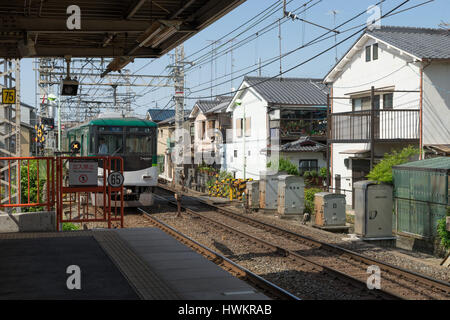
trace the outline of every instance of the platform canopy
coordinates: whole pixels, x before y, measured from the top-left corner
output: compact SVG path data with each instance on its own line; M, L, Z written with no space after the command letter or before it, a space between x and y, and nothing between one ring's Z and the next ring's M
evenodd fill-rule
M166 53L215 21L245 1L244 0L79 0L0 0L0 57L5 58L40 57L116 57L117 66L135 57L156 58ZM78 6L80 13L80 29L68 29L76 26L73 5ZM68 18L70 23L68 28L67 22Z

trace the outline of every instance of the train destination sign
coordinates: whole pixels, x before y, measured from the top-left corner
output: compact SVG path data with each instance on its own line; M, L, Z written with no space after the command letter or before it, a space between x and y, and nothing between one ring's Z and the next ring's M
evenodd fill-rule
M98 186L98 162L90 160L69 160L69 186L72 187Z

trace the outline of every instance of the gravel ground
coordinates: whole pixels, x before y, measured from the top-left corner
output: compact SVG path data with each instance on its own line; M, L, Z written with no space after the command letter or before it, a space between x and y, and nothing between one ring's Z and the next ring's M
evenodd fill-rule
M243 241L233 234L205 224L201 220L183 214L182 218L176 217L176 213L167 213L153 213L152 215L190 237L208 247L220 253L244 267L296 295L304 299L338 299L342 300L355 299L375 299L372 295L367 292L362 293L359 288L349 287L340 280L319 270L308 265L301 265L286 257L282 257L267 249L248 241Z
M292 220L284 220L277 217L258 213L253 213L252 218L304 235L323 242L335 244L348 249L378 260L392 264L396 266L422 274L444 281L450 282L450 268L443 267L437 264L442 260L427 254L412 252L397 248L384 248L360 241L345 241L344 238L348 238L348 234L337 234L321 230L308 225L302 225L300 221Z
M397 248L387 248L379 247L363 241L345 241L344 238L348 238L348 234L329 232L315 228L310 225L303 225L299 220L285 220L275 216L257 212L251 214L251 217L263 222L271 224L315 239L324 242L338 245L342 247L381 261L443 281L450 282L450 268L444 267L439 265L442 260L431 255ZM241 209L234 206L222 206L226 208L238 213L242 213ZM205 195L197 192L191 192L195 196L202 195L205 199ZM157 190L169 195L171 193L162 189Z
M219 222L260 239L297 253L321 265L330 267L343 273L354 276L365 282L367 279L366 269L369 265L358 263L352 259L348 259L334 254L319 248L312 248L311 246L287 239L283 236L278 235L243 223L214 211L197 213ZM416 299L427 299L431 298L444 299L449 299L449 297L430 289L428 285L420 286L407 280L401 279L397 276L386 273L382 275L383 282L382 286L385 290L396 293L401 296Z
M181 218L177 217L173 207L161 203L147 209L154 217L166 223L202 244L222 254L237 263L273 283L304 299L310 300L329 299L349 300L362 299L374 299L374 296L366 292L362 294L360 289L349 287L339 280L307 265L302 266L290 259L281 256L259 245L238 239L231 233L206 225L201 221L183 214ZM145 215L128 212L124 219L124 227L153 227L150 221ZM87 228L98 228L105 227L105 224L97 223L89 223Z

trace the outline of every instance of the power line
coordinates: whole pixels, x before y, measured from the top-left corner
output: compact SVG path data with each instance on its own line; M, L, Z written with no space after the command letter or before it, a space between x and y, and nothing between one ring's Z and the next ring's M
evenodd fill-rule
M344 39L340 41L334 45L322 51L310 58L282 72L280 75L291 71L313 60L336 47L336 46L341 44L345 42L366 29L365 27L360 29ZM411 0L406 0L391 10L386 14L380 17L379 19L385 18L388 15L394 11L410 1ZM245 88L253 87L278 77L278 76L273 76L265 79L255 84ZM204 96L200 97L186 97L186 99L203 99L212 98L215 96ZM227 95L234 94L240 91L244 90L244 88L233 91L219 94L222 95ZM359 14L345 22L344 24L355 19L357 17L366 12L365 10L364 12ZM290 54L302 48L304 46L301 46L291 51L287 54ZM206 89L201 90L193 91L192 93L203 91ZM324 34L325 35L332 31L329 31ZM342 23L339 27L343 25ZM384 0L380 2L384 2ZM321 37L324 35L320 36Z

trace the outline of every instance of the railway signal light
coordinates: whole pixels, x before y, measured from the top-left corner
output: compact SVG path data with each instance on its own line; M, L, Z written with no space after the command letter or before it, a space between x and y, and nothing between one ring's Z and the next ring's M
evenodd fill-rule
M53 130L55 126L54 121L54 120L55 119L51 118L42 117L41 119L41 123L49 128L49 130Z

